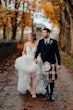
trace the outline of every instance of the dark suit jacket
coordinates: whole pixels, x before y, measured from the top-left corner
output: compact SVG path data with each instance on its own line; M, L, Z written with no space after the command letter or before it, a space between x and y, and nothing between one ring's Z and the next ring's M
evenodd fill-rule
M44 39L39 40L39 41L36 53L35 54L35 58L37 58L38 54L41 53L41 57L43 62L47 61L51 63L51 64L55 64L56 62L56 58L57 60L57 62L60 66L61 64L60 56L59 52L58 45L56 40L50 38L49 44L47 44L47 47L44 41Z

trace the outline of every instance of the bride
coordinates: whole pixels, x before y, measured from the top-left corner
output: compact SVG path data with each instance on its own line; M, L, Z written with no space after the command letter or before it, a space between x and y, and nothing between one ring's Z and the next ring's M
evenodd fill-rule
M18 91L23 94L26 94L27 89L31 94L34 99L36 97L36 93L39 94L41 93L44 94L46 93L46 91L45 87L41 73L40 62L40 54L38 57L38 59L37 57L39 63L37 64L34 63L34 58L37 47L36 38L37 37L33 34L29 34L28 38L28 42L25 43L24 46L22 54L22 56L18 57L15 61L15 67L18 71Z

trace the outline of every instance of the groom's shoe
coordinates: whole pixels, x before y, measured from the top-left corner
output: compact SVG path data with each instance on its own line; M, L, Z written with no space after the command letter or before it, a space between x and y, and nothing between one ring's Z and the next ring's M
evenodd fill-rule
M50 95L49 97L50 101L55 101L55 99L53 95Z

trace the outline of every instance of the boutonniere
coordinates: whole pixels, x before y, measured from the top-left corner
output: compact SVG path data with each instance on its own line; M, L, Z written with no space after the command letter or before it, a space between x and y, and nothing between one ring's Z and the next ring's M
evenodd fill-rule
M51 45L53 43L53 39L52 41L51 39L49 44Z

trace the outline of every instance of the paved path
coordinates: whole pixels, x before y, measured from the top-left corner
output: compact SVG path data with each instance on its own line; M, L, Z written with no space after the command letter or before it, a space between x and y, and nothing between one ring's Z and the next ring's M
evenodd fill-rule
M3 76L1 75L0 77L2 76L2 80L0 80L0 110L73 110L73 77L72 73L70 73L68 69L67 70L63 64L62 67L60 71L58 73L58 80L56 81L55 88L54 97L55 95L55 101L53 102L51 102L45 98L41 96L39 96L35 99L32 99L30 95L31 94L21 95L19 94L17 90L17 72L14 68L13 65L6 71L4 71L3 75L5 75L3 80Z

